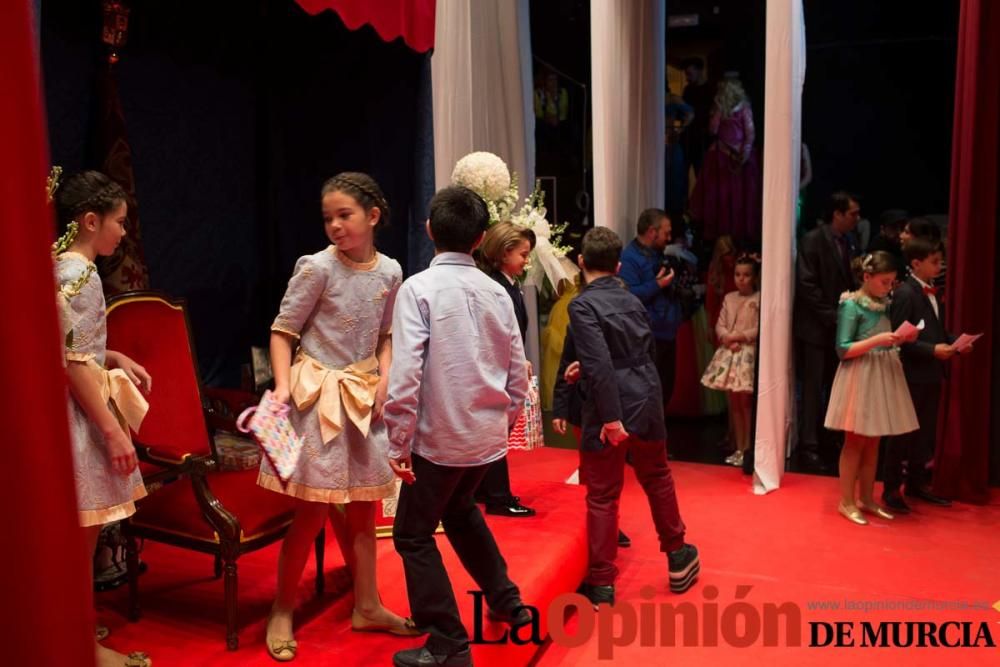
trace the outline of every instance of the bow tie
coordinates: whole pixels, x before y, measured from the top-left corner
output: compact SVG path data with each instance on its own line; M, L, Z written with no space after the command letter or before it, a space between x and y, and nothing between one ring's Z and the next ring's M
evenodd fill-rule
M937 293L939 288L927 286L923 286L922 289L924 295L929 296L936 296Z

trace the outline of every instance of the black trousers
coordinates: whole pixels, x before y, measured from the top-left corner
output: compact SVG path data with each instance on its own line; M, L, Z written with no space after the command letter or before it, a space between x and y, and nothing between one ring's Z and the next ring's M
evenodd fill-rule
M510 483L509 469L507 455L487 466L487 470L475 494L476 501L492 505L506 505L511 501L512 495Z
M883 472L884 488L886 492L898 492L904 482L909 489L922 488L926 483L926 464L934 456L936 444L938 413L941 391L941 383L907 383L919 424L919 430L887 439ZM906 471L904 479L904 460Z
M669 405L674 390L676 370L676 340L665 340L655 339L656 357L655 362L661 385L664 409Z
M801 381L801 406L799 414L799 450L819 453L822 446L827 445L835 439L823 428L829 394L839 361L832 340L829 346L820 346L803 341L798 341L798 368Z
M412 617L419 630L429 633L426 645L434 653L452 653L468 647L469 637L460 617L455 595L433 535L439 522L443 523L445 534L465 568L484 595L489 608L508 613L520 600L519 588L508 578L506 563L473 497L488 466L458 468L438 465L413 454L412 461L416 481L411 485L404 484L401 490L393 530L394 546L402 558ZM467 603L472 605L472 598L468 595Z

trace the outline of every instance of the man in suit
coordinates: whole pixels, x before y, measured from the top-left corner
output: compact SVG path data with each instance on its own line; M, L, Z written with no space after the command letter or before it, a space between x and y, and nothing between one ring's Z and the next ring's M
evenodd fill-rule
M860 206L856 196L845 192L837 192L832 195L825 223L803 236L797 259L793 331L798 347L798 367L801 384L801 408L799 414L799 434L798 455L800 466L814 472L829 472L836 457L832 435L822 429L822 421L825 414L825 403L838 362L835 346L838 307L841 294L855 289L856 283L850 263L859 253L850 233L860 220Z
M940 393L946 371L945 362L956 353L952 344L955 338L946 331L943 324L943 314L934 281L940 271L943 255L941 243L929 238L915 237L905 244L903 251L911 274L894 292L889 315L894 330L907 320L916 326L922 319L924 326L914 344L902 346L901 355L909 392L920 424L917 431L889 438L886 447L883 500L886 506L899 513L908 513L910 509L900 492L905 481L905 495L937 506L949 506L950 502L931 493L926 485L926 465L935 452ZM907 467L904 480L904 459Z

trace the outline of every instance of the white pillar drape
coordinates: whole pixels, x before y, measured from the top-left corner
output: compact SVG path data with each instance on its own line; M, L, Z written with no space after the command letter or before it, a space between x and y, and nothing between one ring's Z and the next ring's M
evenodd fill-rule
M666 48L665 43L666 17L665 0L591 0L592 75L594 223L615 230L626 243L634 236L637 217L644 208L664 206L664 147L665 125L664 109Z
M437 0L435 48L431 61L434 125L434 142L436 189L449 185L453 166L460 158L473 151L487 151L499 155L520 178L522 194L526 196L534 185L534 127L532 71L528 0Z
M805 74L805 32L802 0L768 0L766 20L766 99L764 119L765 140L764 149L763 195L764 200L761 292L760 349L758 360L758 397L756 419L754 493L763 494L778 488L783 471L794 406L793 389L791 322L793 298L795 246L794 228L800 169L801 131L801 97Z
M534 189L535 159L533 84L528 0L436 0L435 49L431 59L432 79L435 177L437 190L449 184L455 162L473 151L486 151L499 155L519 177L522 200ZM529 321L526 355L536 368L540 368L537 301L532 287L525 287Z

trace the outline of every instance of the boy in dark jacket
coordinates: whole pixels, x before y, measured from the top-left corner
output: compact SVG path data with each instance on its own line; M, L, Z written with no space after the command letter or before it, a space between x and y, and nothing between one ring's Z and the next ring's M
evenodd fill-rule
M697 548L684 542L685 526L680 516L673 481L667 462L661 387L654 362L655 346L645 307L616 276L623 244L612 230L598 226L585 235L579 261L587 286L569 306L570 326L586 392L582 408L580 481L587 489L589 572L581 591L595 604L614 603L615 560L617 549L619 501L623 485L626 454L630 452L636 475L647 496L662 550L668 554L670 590L680 593L691 587L700 570Z
M883 500L888 508L898 513L908 513L910 508L899 491L905 482L905 495L937 506L948 506L951 502L933 494L927 489L925 468L935 451L941 386L945 376L945 362L956 353L952 344L956 339L946 331L943 324L943 306L938 298L938 288L933 286L941 268L943 252L940 242L928 238L916 237L907 242L902 249L911 275L894 291L890 312L890 320L894 331L906 320L916 326L921 320L925 323L915 343L901 347L901 357L909 391L919 423L919 430L888 439L884 467L884 485ZM903 466L904 459L906 463L905 481Z

